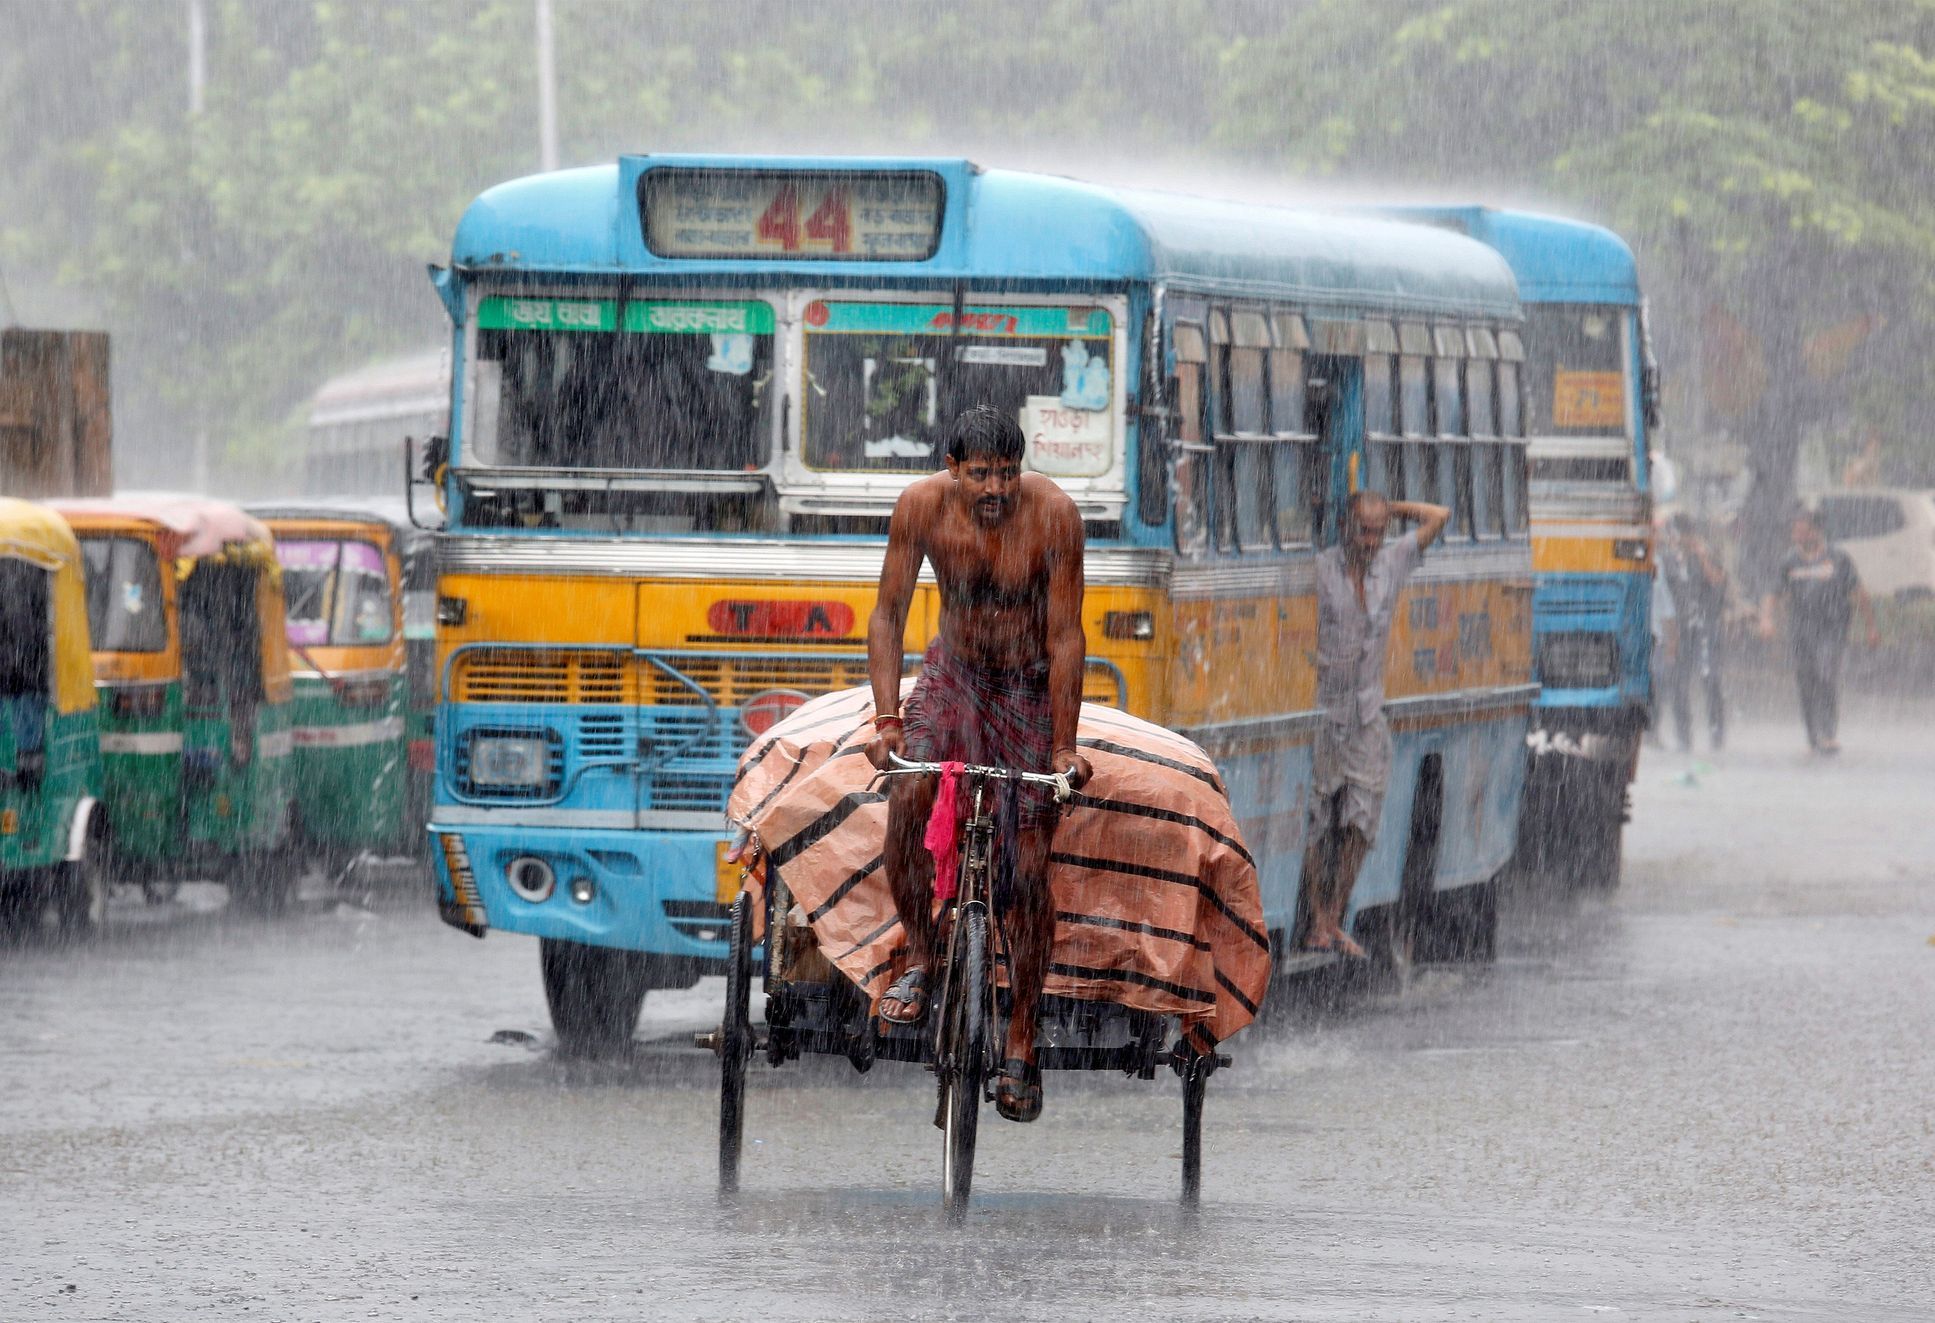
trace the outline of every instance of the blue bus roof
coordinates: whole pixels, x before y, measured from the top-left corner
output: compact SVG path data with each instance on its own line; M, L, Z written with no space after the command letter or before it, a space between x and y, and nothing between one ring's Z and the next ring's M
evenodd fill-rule
M707 277L744 281L781 276L831 284L971 280L1082 284L1156 281L1202 293L1292 299L1308 307L1354 312L1439 313L1516 319L1521 314L1512 271L1489 246L1441 229L1355 214L1293 210L1150 191L1113 189L1061 177L980 168L963 159L667 156L627 156L615 163L515 179L484 192L465 212L453 240L452 263L467 274L487 272ZM639 215L639 180L648 170L660 168L932 171L944 181L943 226L937 251L922 261L687 260L658 257L645 246Z
M1635 260L1629 246L1614 232L1594 224L1551 215L1478 206L1399 206L1377 209L1380 215L1444 226L1471 237L1500 253L1515 273L1521 298L1528 303L1601 303L1637 305L1641 298Z

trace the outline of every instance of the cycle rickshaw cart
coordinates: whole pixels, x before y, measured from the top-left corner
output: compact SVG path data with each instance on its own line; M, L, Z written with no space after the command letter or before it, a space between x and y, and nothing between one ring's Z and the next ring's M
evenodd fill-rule
M1042 1070L1118 1070L1143 1080L1179 1075L1184 1102L1182 1199L1193 1204L1200 1196L1202 1119L1208 1077L1230 1060L1215 1047L1253 1017L1270 975L1255 874L1210 759L1182 737L1114 710L1085 704L1079 741L1096 774L1078 793L1057 777L999 768L955 765L960 789L959 859L953 896L940 901L941 962L930 972L928 1014L916 1027L884 1023L873 1013L902 936L881 862L886 816L885 777L939 772L940 764L909 764L878 774L864 756L873 708L867 690L848 690L804 705L747 749L731 804L746 860L732 899L725 1013L718 1029L697 1036L721 1061L720 1192L738 1189L748 1068L757 1056L776 1067L807 1053L846 1057L861 1073L880 1060L920 1063L937 1077L936 1125L943 1131L943 1206L958 1219L969 1205L979 1115L990 1093L1008 1005L1000 914L994 902L1005 815L996 811L1005 790L1030 786L1064 799L1051 872L1057 928L1038 1020L1038 1064ZM764 985L764 1024L750 1017L754 985Z

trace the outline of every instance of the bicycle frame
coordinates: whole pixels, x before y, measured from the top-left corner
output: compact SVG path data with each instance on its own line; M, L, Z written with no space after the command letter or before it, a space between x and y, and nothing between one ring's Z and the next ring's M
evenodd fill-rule
M943 1108L949 1083L972 1064L961 1060L962 1045L954 1040L962 1019L955 1009L956 986L963 971L962 944L966 926L961 920L973 908L979 908L1002 935L1001 946L1006 949L1005 931L993 906L992 883L994 820L990 791L995 782L1005 780L1052 789L1058 802L1065 802L1074 792L1066 774L1049 774L965 764L958 769L968 782L969 813L962 823L956 893L936 921L948 931L947 950L937 1004L941 1013L932 1017L934 1067L939 1083ZM981 1080L988 1078L996 1032L993 956L994 942L984 948L985 967L978 982L985 998L984 1021L991 1029L982 1042ZM882 770L879 776L938 775L945 769L940 762L914 763L895 755L892 768Z

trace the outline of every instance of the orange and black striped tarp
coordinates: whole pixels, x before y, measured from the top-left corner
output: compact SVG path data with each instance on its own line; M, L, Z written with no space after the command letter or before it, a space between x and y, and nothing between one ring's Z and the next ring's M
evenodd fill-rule
M1254 863L1242 842L1215 765L1197 745L1160 727L1107 707L1083 705L1078 740L1095 776L1064 808L1053 842L1051 877L1058 919L1046 992L1172 1015L1220 1042L1252 1020L1269 980L1270 958ZM768 869L784 880L824 954L877 1004L903 939L882 862L887 797L863 751L872 737L870 689L856 688L813 699L752 743L743 756L728 811L758 851L748 884L761 890Z

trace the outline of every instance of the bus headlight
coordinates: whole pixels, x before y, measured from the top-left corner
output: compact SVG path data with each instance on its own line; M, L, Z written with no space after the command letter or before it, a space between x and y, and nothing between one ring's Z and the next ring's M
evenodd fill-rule
M525 855L512 860L506 869L507 880L513 891L528 902L541 903L552 895L556 881L555 872L549 864L536 856Z
M547 741L541 737L479 736L470 741L468 780L478 787L536 788L544 785L547 778Z

